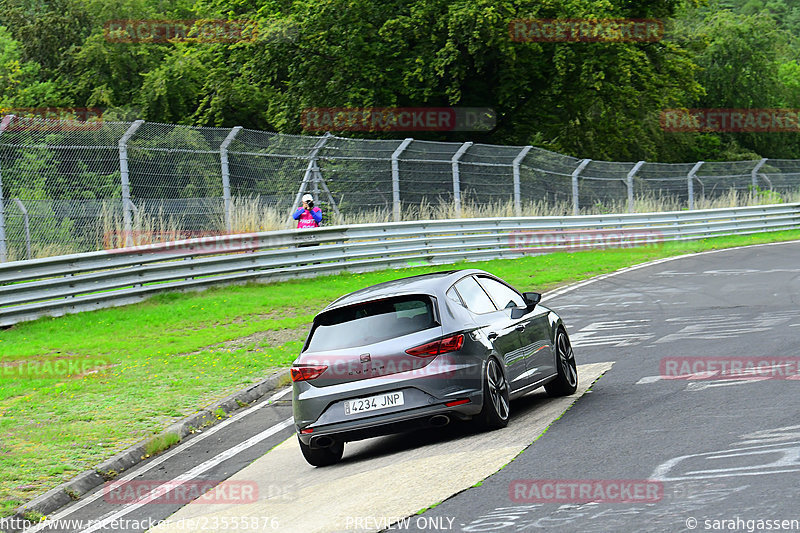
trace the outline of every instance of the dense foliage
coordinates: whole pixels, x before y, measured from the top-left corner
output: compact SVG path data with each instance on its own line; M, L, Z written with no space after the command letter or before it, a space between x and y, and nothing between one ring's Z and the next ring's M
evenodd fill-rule
M200 125L241 126L290 133L302 133L301 111L313 107L463 106L495 108L498 126L490 132L413 133L418 138L535 145L581 157L615 160L688 161L698 159L800 158L797 133L676 133L663 131L659 119L664 108L765 108L800 107L800 41L800 9L790 0L547 0L532 2L505 0L129 0L111 3L100 0L0 0L0 107L78 106L103 108L110 117ZM514 42L509 36L509 21L522 18L551 19L657 18L665 22L665 38L652 42ZM108 36L107 22L119 19L215 19L255 21L260 29L255 39L238 42L120 42ZM367 136L406 137L405 133L371 133Z

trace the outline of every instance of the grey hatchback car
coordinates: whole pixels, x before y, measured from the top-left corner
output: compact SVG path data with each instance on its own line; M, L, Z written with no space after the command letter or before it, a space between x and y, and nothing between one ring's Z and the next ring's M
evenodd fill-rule
M447 425L452 420L471 420L488 430L507 426L511 400L543 385L550 396L571 395L577 388L577 369L569 338L559 315L539 304L540 294L531 292L521 293L497 277L482 270L472 269L425 274L382 283L345 295L329 305L316 316L303 349L291 368L293 387L293 415L301 450L309 465L326 466L341 461L345 442L421 428Z

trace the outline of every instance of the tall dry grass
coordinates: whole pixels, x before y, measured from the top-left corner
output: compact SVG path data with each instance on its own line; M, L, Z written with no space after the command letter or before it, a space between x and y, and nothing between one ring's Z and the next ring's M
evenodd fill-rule
M184 228L178 218L164 214L162 208L152 212L136 211L132 216L133 244L138 245L226 233L224 215L219 212L208 219L208 226L201 230ZM265 204L257 197L232 199L231 206L232 233L250 233L294 228L296 223L288 212ZM695 200L695 209L706 209L800 202L800 190L783 193L757 190L744 192L731 189L727 192L713 197L698 196ZM424 200L418 204L402 206L401 217L403 221L453 219L458 217L452 201L440 200L433 202ZM393 221L393 214L390 210L378 209L336 214L325 205L324 225L383 224ZM101 216L102 233L99 249L126 246L122 217L117 205L105 204ZM513 200L481 204L476 198L467 198L462 203L460 218L495 218L516 216ZM686 203L674 196L659 196L651 194L634 198L634 213L686 210ZM572 203L567 201L554 203L541 200L523 202L522 216L566 216L572 214ZM581 206L581 214L628 213L627 201L622 200Z

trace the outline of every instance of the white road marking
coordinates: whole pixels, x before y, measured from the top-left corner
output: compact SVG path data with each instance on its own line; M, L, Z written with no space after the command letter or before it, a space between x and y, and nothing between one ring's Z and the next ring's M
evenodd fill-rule
M580 282L556 289L547 293L542 296L542 302L546 301L595 283L633 271L682 259L726 252L743 249L751 249L765 247L779 246L789 244L799 244L800 240L788 241L750 245L685 254L660 259L624 268L611 273L605 274Z
M669 460L658 466L650 477L651 480L672 481L691 480L784 473L800 471L800 442L789 442L777 444L771 444L680 456ZM714 460L733 459L742 458L742 466L699 469L673 473L681 463L695 459L704 461L709 463ZM759 465L752 465L754 456L762 456L766 462Z
M254 517L274 517L281 533L309 533L351 530L374 531L380 529L375 523L383 517L414 517L416 512L469 488L502 468L540 435L576 401L597 378L612 367L612 362L578 365L579 389L574 395L549 399L543 394L529 396L530 402L538 404L522 412L512 413L508 427L502 430L459 436L414 447L402 445L402 438L374 439L346 443L344 460L339 464L324 468L313 468L304 461L296 439L291 438L233 476L230 480L253 480L284 488L281 494L261 494L255 503L208 506L199 500L183 507L166 522L155 527L151 533L186 533L180 528L187 523L220 522L235 517L246 522ZM370 517L372 525L353 526L353 517Z
M706 382L691 382L686 386L685 391L694 392L704 390L710 388L739 385L751 383L757 381L761 381L770 378L746 378L748 379L734 380L708 381Z
M244 451L293 424L293 417L289 417L281 422L254 436L228 449L224 452L204 462L181 475L169 481L169 488L165 491L157 487L152 490L145 496L133 503L128 504L118 511L107 516L82 532L89 533L106 528L118 519L155 500L185 483L194 480L200 475L227 460Z
M744 441L739 445L762 444L780 442L788 440L800 440L800 425L796 425L766 430L761 430L746 434L741 437Z
M660 376L647 376L642 378L635 383L635 385L648 384L660 381L663 378Z
M754 317L748 317L742 314L720 315L707 316L700 319L692 317L681 317L666 319L666 323L686 325L675 333L669 334L656 340L655 343L663 343L680 341L688 339L721 340L735 338L758 332L766 332L797 318L797 312L793 311L785 312L766 312L760 313Z
M637 319L633 320L618 320L594 322L569 335L573 347L600 346L608 346L619 347L636 345L651 339L656 335L649 333L620 333L623 331L640 328L650 328L650 319Z
M244 417L249 415L258 410L269 405L291 392L292 388L288 387L274 394L265 401L247 409L212 427L185 443L181 444L161 455L140 468L134 469L115 481L122 482L131 480L153 469L169 459L211 436ZM98 490L94 493L82 499L77 503L54 515L30 529L26 529L24 533L35 533L48 526L55 521L60 520L81 509L103 497L103 490Z
M695 373L685 374L678 376L668 376L664 375L648 376L642 378L635 383L636 385L643 384L648 384L660 381L674 381L697 380L706 380L717 375L719 371L703 371Z
M752 269L729 269L707 270L699 272L664 271L654 274L658 276L687 276L710 275L727 275L750 274L762 274L785 273L796 273L800 272L800 269L785 269L781 268L779 269L760 270Z
M634 385L640 385L649 384L661 381L689 381L684 391L695 392L716 387L747 384L772 379L769 377L759 376L723 379L709 379L718 375L719 371L706 371L680 376L647 376L638 380Z

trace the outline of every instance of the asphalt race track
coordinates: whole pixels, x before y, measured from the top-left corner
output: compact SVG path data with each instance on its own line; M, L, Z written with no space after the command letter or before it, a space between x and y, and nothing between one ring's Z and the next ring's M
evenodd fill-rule
M762 519L762 530L777 530L775 520L800 520L800 483L800 397L797 367L800 356L800 243L790 243L717 252L670 261L607 278L547 301L565 317L579 362L615 361L613 368L552 427L508 467L486 480L481 486L459 494L420 516L430 518L453 518L453 530L469 532L488 531L756 531ZM660 480L662 496L659 502L607 503L556 501L519 501L532 494L523 490L514 498L518 480ZM699 375L694 379L661 379L661 359L701 356L719 358L794 359L794 371L773 379L714 379L715 375ZM409 524L411 530L427 529L412 519Z
M544 302L562 314L571 336L579 365L580 391L568 399L549 399L539 390L513 403L510 427L492 433L474 433L464 425L451 425L432 432L386 437L346 445L344 460L334 467L315 469L304 462L289 426L291 411L282 393L252 408L125 475L134 480L172 480L173 487L202 478L257 489L255 498L223 493L189 504L110 501L108 486L52 517L59 527L38 527L27 531L140 531L165 518L153 531L381 531L732 531L791 530L782 520L795 520L794 529L799 531L800 410L800 242L706 253L635 268L550 294ZM738 363L745 369L723 377L718 365ZM760 365L756 373L746 371L748 362ZM81 527L66 524L65 520L83 520ZM687 380L686 365L694 365Z

